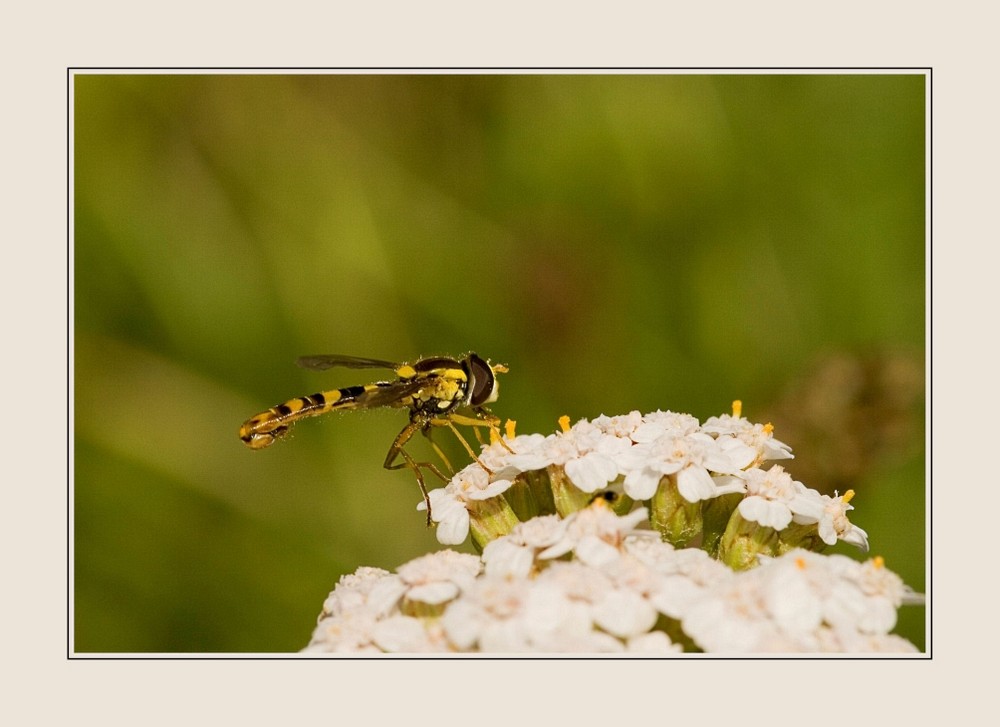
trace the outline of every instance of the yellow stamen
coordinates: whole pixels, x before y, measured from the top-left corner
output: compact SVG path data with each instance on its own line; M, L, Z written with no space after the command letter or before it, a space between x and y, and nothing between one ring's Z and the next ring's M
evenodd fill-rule
M508 419L505 424L505 433L507 438L511 439L515 439L515 435L516 421L514 420Z
M850 501L855 495L855 490L848 490L843 494L842 500L845 504L850 502Z
M763 430L765 434L771 435L774 431L774 427L772 423L768 422L763 426Z
M567 415L562 415L558 420L559 425L563 433L570 431L570 417Z
M873 565L876 569L880 569L884 568L885 563L884 562L884 558L881 556L876 556L872 559Z
M742 409L742 400L734 400L732 403L732 407L733 417L737 418L741 417Z
M799 557L795 559L795 565L798 569L803 570L806 568L806 562L804 558Z
M499 434L499 430L494 427L489 427L489 434L490 444L494 444L502 440Z

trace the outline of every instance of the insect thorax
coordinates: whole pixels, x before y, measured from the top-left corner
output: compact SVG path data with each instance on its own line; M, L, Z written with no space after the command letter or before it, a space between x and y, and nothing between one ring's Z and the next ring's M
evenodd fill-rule
M446 414L465 402L467 395L468 380L443 376L435 376L430 379L425 386L411 396L410 406L414 414L419 414L425 416L440 416Z

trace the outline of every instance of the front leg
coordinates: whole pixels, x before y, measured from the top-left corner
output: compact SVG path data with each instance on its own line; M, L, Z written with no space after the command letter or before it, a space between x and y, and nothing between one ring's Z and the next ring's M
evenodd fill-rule
M411 455L405 450L405 446L416 432L426 428L427 423L421 420L413 420L398 434L388 452L383 467L388 470L394 470L406 467L413 471L422 494L427 510L427 527L432 525L431 506L428 491L420 468L425 467L445 482L449 481L433 463L415 461ZM402 457L403 462L396 462L398 457Z

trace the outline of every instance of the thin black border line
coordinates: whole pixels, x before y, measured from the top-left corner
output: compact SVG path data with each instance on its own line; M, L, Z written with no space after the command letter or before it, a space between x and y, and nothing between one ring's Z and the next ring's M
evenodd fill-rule
M72 567L73 426L71 416L73 390L72 268L73 224L73 74L82 70L175 70L173 67L67 67L66 181L67 231L67 661L876 661L933 662L933 598L928 598L925 653L911 656L835 654L770 655L765 653L741 656L691 654L677 656L543 655L541 656L454 653L433 656L387 654L382 656L338 655L299 655L285 653L220 654L95 654L94 656L73 652ZM927 172L925 192L927 229L924 231L927 246L926 356L930 368L925 374L927 380L925 438L929 449L926 454L928 537L925 568L928 577L924 592L933 593L933 67L178 67L176 70L787 70L791 75L802 75L798 71L900 70L926 73L925 107L927 111L925 134Z
M612 67L590 66L474 66L462 67L416 66L412 67L398 66L252 66L245 67L229 66L70 66L66 69L72 72L91 71L143 71L147 70L164 71L178 70L199 72L222 71L370 71L547 71L551 70L566 71L606 71L610 72L647 71L704 71L708 72L727 71L739 72L772 71L785 72L789 75L803 75L800 71L910 71L930 74L931 66L815 66L794 68L777 66L744 67L722 66L630 66Z
M66 357L67 369L67 440L66 444L67 460L67 488L66 492L67 512L66 532L67 598L66 622L67 626L67 659L73 659L73 648L75 605L75 570L73 540L73 524L75 513L73 506L73 496L75 489L75 468L74 451L75 429L73 419L73 401L75 397L75 388L73 384L73 332L74 297L73 293L74 225L72 137L73 131L73 72L68 68L66 95L66 149L67 271L66 289L67 293L66 309L67 317Z
M933 239L934 235L933 174L934 165L933 140L933 68L927 70L926 101L927 117L925 131L926 137L927 170L925 195L927 228L925 232L925 242L927 246L926 285L927 302L925 328L927 332L926 353L928 366L925 372L927 387L925 434L927 445L927 464L925 473L927 493L927 541L925 570L927 575L924 591L928 594L933 594L933 500L933 353ZM926 652L929 660L933 660L933 596L927 597L926 614Z

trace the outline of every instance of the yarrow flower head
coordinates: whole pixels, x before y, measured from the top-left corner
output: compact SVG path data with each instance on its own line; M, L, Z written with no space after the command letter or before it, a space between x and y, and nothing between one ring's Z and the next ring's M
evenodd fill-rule
M795 480L777 464L763 469L760 463L792 456L788 447L774 438L771 425L758 425L742 417L740 402L734 402L733 413L710 418L703 426L690 414L659 410L645 415L635 411L616 417L602 416L571 425L564 416L556 433L516 435L511 421L503 438L496 434L475 462L457 473L445 487L430 491L429 499L439 541L447 546L463 543L471 532L473 543L480 549L521 522L539 515L556 514L565 518L586 507L597 497L611 497L614 511L621 515L642 504L648 507L652 526L666 540L680 547L699 542L712 554L719 552L733 567L752 567L759 556L775 555L798 546L817 550L840 539L865 550L868 534L849 523L847 499L825 496Z
M701 427L697 418L689 414L658 410L641 416L641 424L630 434L630 438L637 443L649 442L667 435L682 437L700 431Z
M563 542L569 521L554 514L537 517L516 525L508 536L498 538L488 543L483 549L482 558L489 574L529 576L533 571L539 552Z
M793 550L706 591L682 619L682 628L708 652L790 652L847 651L861 639L867 639L869 650L883 645L887 651L916 651L912 644L887 637L895 622L896 608L903 602L897 593L895 600L881 593L866 593L863 586L865 573L874 567L871 562L863 564L839 555L824 556L807 551Z
M397 572L402 583L406 586L405 597L412 601L417 601L432 605L438 605L450 600L457 596L463 588L467 588L483 568L479 558L449 550L442 550L416 559L400 567Z
M355 575L345 576L330 595L306 651L417 652L674 653L691 650L714 653L863 651L914 652L915 646L891 633L899 605L920 601L878 558L861 563L839 555L827 556L795 549L744 572L734 571L698 548L675 548L639 526L638 517L616 515L600 500L567 523L561 537L552 515L519 525L516 532L491 542L481 558L446 550L406 563L393 574L377 569L360 569ZM492 565L508 541L531 561L524 567L495 569ZM594 537L603 545L597 552L584 544Z
M530 434L504 438L485 446L479 456L480 464L491 472L493 478L498 480L511 479L524 472L543 469L550 463L541 450L547 438L540 434Z
M610 417L605 415L600 415L592 421L593 425L605 434L609 434L621 438L633 438L633 434L644 424L644 416L638 410L633 410L627 414Z
M550 438L542 446L542 450L549 464L560 465L571 483L582 492L590 494L608 486L619 474L618 457L631 447L631 439L613 434L613 428L608 432L586 420L581 420L577 424Z
M653 440L635 445L622 458L626 472L624 487L626 494L637 500L644 500L652 497L664 476L675 475L680 494L689 502L698 502L731 492L741 492L743 484L731 478L719 480L713 479L713 473L721 475L734 475L742 471L738 461L720 445L719 441L704 433L696 432L681 436L665 433Z
M598 499L590 506L567 517L560 539L539 553L538 557L544 559L560 558L573 550L578 559L592 565L599 565L613 560L618 557L624 537L635 529L638 524L647 518L646 508L639 508L620 518L607 506L605 501Z
M364 567L342 579L325 602L307 651L676 653L689 650L715 653L865 651L913 652L915 646L893 634L898 607L923 601L876 557L862 564L841 555L821 556L820 550L840 540L867 551L868 534L848 520L854 491L830 497L806 486L774 461L792 458L790 447L774 438L772 425L748 422L736 401L732 412L700 422L690 414L662 411L598 417L571 425L565 416L552 434L517 435L510 421L503 436L496 428L475 461L428 495L439 542L457 546L469 539L480 556L445 549L410 561L392 572Z

